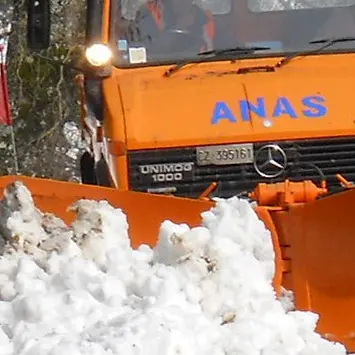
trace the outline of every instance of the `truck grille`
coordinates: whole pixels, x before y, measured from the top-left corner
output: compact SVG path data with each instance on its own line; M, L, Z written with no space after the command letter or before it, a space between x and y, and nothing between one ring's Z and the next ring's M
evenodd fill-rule
M283 174L275 178L264 178L257 173L252 163L238 165L220 166L198 166L196 159L196 148L163 149L157 150L131 151L128 155L129 174L131 189L137 191L150 191L157 192L161 189L171 188L171 192L178 196L198 197L214 180L220 183L213 195L225 198L254 189L258 182L278 182L288 178L293 181L309 179L317 183L320 179L320 174L315 167L321 170L328 182L328 187L339 186L335 176L338 172L350 181L355 181L355 137L344 138L310 139L274 142L260 142L254 144L254 154L261 147L267 144L277 144L286 152L288 163L288 167ZM187 163L194 163L191 171L187 172L182 180L167 182L153 182L150 176L142 174L140 165L163 164L173 164L185 163L184 167L188 168Z

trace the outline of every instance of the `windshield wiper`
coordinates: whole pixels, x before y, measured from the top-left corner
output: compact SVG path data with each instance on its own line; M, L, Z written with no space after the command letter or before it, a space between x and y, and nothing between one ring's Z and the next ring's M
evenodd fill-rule
M200 63L206 61L206 59L215 58L222 56L228 56L238 54L248 54L263 50L268 50L272 48L268 47L256 46L252 47L242 46L236 46L238 47L233 47L221 49L217 49L201 52L198 54L200 58L198 59L189 59L180 63L175 65L167 70L164 74L164 76L168 77L179 70L183 67L189 64L196 63Z
M275 66L277 68L281 68L279 67L284 66L287 64L293 59L299 56L306 56L319 53L320 52L334 45L334 44L346 42L355 41L355 37L351 36L347 37L325 38L322 39L310 41L309 44L322 44L321 46L314 49L303 50L285 57L278 62Z
M243 46L236 46L238 47L233 47L221 49L217 49L206 51L199 53L199 56L212 55L233 54L241 54L239 53L247 54L262 50L268 50L272 49L270 47L256 46L251 47Z

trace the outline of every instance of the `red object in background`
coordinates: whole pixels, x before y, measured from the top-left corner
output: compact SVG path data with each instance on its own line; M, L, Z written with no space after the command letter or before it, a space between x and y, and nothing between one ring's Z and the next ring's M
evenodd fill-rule
M8 86L7 74L6 69L6 59L4 53L5 49L3 45L0 45L0 59L1 57L0 66L0 125L12 125L13 121L11 115L9 99Z

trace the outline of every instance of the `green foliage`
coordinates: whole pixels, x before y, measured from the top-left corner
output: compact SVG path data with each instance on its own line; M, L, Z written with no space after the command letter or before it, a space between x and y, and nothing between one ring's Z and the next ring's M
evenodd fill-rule
M84 11L83 7L78 6L79 1L73 5L72 12L67 8L57 7L56 19L63 22L53 25L57 32L53 37L53 45L47 50L32 54L26 47L26 27L24 2L16 7L15 21L9 43L8 58L8 74L10 95L12 106L12 114L15 121L13 128L16 145L12 145L11 132L0 127L0 137L2 144L0 148L0 174L15 173L17 169L20 174L46 177L64 180L77 180L78 170L76 157L71 154L71 158L67 156L68 151L80 151L80 141L69 142L63 134L63 127L66 122L73 122L78 124L80 109L78 104L79 94L73 79L76 72L69 66L72 49L83 37L84 29L82 25L79 29L73 27L75 17L85 17L77 14ZM74 18L65 21L64 16L69 14ZM64 23L71 24L70 34L67 26L60 25Z

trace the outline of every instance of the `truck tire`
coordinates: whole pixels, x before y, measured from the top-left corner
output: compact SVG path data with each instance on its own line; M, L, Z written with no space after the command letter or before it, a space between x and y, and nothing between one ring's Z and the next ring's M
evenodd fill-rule
M80 164L81 180L83 184L97 185L97 179L95 169L95 163L94 159L90 153L86 152L81 156L80 160Z
M111 187L109 170L106 160L101 156L101 159L96 163L96 167L95 167L97 183L98 185L107 187Z

